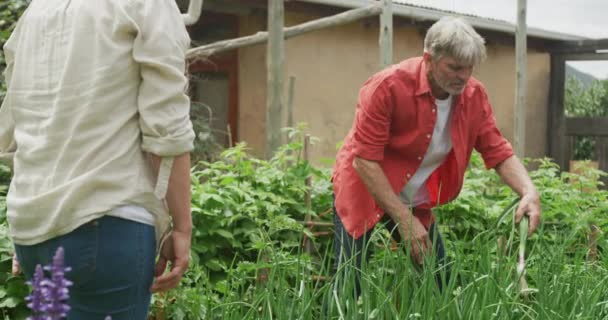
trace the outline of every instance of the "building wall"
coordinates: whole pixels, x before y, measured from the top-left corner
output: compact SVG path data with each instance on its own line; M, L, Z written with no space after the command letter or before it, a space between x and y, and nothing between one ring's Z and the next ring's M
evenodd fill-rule
M285 77L295 76L294 122L306 122L312 135L320 139L313 148L313 157L317 163L335 156L337 144L342 141L352 124L359 88L368 77L379 70L378 25L375 18L310 33L286 40ZM263 155L265 141L266 75L265 44L239 50L239 139L248 143L256 155ZM515 89L515 56L513 47L492 44L488 46L488 60L475 72L475 76L485 84L498 121L499 128L509 140L513 140L513 116ZM526 156L539 157L545 154L546 111L548 99L550 62L548 54L530 51L528 58L528 75ZM422 51L423 37L416 27L396 24L394 32L394 62L420 55ZM240 19L240 35L248 35L267 28L264 16L247 16ZM286 12L286 25L298 24L320 17L301 13ZM287 80L284 87L287 93Z
M476 77L484 83L494 110L499 129L508 140L513 142L514 134L515 81L515 48L501 45L489 45L487 49L488 58L475 73ZM527 60L526 130L525 151L525 157L543 157L546 153L546 116L548 108L550 73L550 54L529 50Z
M239 75L239 89L238 98L239 102L238 113L238 128L237 133L239 141L245 141L252 149L253 153L259 156L264 155L265 132L266 88L266 47L264 44L240 49L238 53ZM242 16L239 22L239 32L240 36L246 36L266 29L264 17L258 15Z

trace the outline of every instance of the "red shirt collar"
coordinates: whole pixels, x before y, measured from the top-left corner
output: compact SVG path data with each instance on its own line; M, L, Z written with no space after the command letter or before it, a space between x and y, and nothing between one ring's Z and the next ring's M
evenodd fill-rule
M424 61L424 59L420 59L419 73L418 78L419 76L419 80L417 84L416 92L416 96L418 96L423 95L427 93L431 94L431 90L427 74L427 70L426 65Z

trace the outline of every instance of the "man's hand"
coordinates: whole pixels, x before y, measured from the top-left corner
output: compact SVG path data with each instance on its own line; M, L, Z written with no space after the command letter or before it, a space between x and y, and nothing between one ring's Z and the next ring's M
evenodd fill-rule
M529 218L529 229L528 236L532 235L535 230L540 223L541 217L541 209L539 196L534 192L532 193L528 193L523 196L520 201L515 215L515 219L516 223L520 222L524 215L527 215Z
M162 246L160 253L160 257L155 267L155 278L151 290L153 293L166 291L173 288L177 287L184 273L187 270L190 258L191 236L191 232L182 232L174 230ZM168 261L170 264L170 272L165 274Z
M399 226L399 231L403 241L409 242L411 246L410 254L416 263L422 264L425 254L433 249L426 229L416 217L412 215L410 211L401 201L399 197L393 190L383 170L377 162L356 157L353 161L353 167L357 172L369 191L376 201Z
M516 224L520 222L524 215L528 216L530 221L529 228L529 236L535 231L541 220L541 208L538 194L525 168L517 157L513 155L499 164L496 168L496 170L506 184L510 186L521 198L518 208L515 215Z
M423 263L425 255L432 251L432 244L429 237L428 232L426 229L418 219L410 214L411 218L410 223L402 223L400 228L401 234L403 240L410 244L411 248L410 255L415 262L419 264Z

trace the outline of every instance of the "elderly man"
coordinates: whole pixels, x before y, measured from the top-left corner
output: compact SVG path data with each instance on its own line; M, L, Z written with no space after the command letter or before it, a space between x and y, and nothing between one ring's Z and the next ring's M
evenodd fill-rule
M437 255L437 261L442 262L446 255L430 208L455 199L462 187L464 174L473 149L481 153L487 168L494 168L502 178L521 198L516 214L516 221L520 221L525 214L530 217L530 233L536 229L541 217L539 197L523 165L513 153L511 145L499 132L485 89L480 82L471 76L474 68L486 57L484 39L462 19L445 17L433 25L428 31L425 39L423 56L409 59L373 75L364 85L360 91L354 123L337 157L333 178L335 201L335 229L336 267L352 258L360 268L363 251L375 225L381 222L389 229L396 240L403 240L410 245L410 254L415 262L421 263L425 255L432 251ZM356 290L361 290L357 279Z
M105 319L108 314L115 320L146 320L152 293L176 287L188 266L192 226L190 207L189 153L193 148L194 133L189 118L189 100L186 94L185 56L190 40L175 1L166 0L109 0L99 1L77 0L35 0L30 4L4 48L7 64L7 95L0 110L0 157L14 161L14 174L7 198L7 216L18 259L27 277L31 278L37 264L49 264L57 247L64 247L65 262L72 270L65 275L74 282L70 292L68 319ZM159 249L156 245L171 221L174 230ZM171 262L171 272L165 273L167 262ZM155 260L158 248L161 258Z

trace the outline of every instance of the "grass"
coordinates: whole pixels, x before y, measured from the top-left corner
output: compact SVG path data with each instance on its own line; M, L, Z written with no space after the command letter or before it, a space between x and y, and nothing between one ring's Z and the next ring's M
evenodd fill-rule
M203 283L197 290L205 303L204 313L197 317L204 319L323 319L325 314L327 319L581 319L608 319L608 261L601 255L603 260L590 263L586 261L586 252L580 250L575 255L567 245L561 246L545 243L542 233L550 231L541 228L528 242L526 261L527 280L530 287L538 290L526 295L520 294L517 276L517 234L504 255L499 254L496 232L487 231L478 235L469 243L463 244L446 238L452 276L443 291L436 286L434 260L430 257L423 268L415 268L402 247L391 251L386 232L376 232L371 242L376 251L361 268L361 295L357 300L353 295L354 272L351 265L344 279L345 285L339 288L332 286L336 279L330 277L329 281L318 281L313 274L332 275L333 250L325 252L321 261L314 262L309 256L296 252L292 254L279 249L265 248L267 259L256 264L237 265L226 280L224 293L211 292ZM260 282L259 277L261 270L268 273L266 280ZM180 309L180 302L178 298L174 302L176 308ZM184 319L197 319L191 315ZM563 244L571 243L564 238Z

